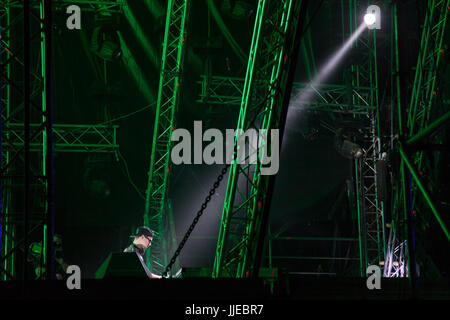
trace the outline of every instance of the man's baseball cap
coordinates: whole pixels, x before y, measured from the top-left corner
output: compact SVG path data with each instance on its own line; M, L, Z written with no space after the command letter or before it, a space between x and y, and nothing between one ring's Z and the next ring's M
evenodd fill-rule
M149 228L145 226L139 226L136 230L136 232L132 235L129 237L138 237L142 235L153 238L154 236L154 231Z

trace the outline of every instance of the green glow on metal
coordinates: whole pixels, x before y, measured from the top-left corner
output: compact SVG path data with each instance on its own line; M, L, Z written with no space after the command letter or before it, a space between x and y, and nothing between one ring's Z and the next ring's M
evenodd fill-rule
M4 231L5 239L3 247L2 254L4 256L15 247L15 235L16 237L15 227L11 222L9 215L11 211L10 204L11 206L11 191L3 189L2 191L3 201L3 211L5 214L5 218ZM4 269L14 278L16 273L15 266L16 257L14 254L9 256L4 261ZM6 119L9 119L11 115L11 107L12 103L11 96L11 84L7 81L5 86L6 96ZM11 26L11 11L10 7L6 6L4 8L5 12L4 16L6 17L6 26ZM6 40L0 40L4 42L5 46L9 48L11 44L10 40L11 38L10 34L11 34L10 27L5 29ZM8 163L11 159L10 148L4 148L4 158L1 164ZM11 72L10 63L7 63L5 67L7 78L11 80ZM10 60L12 56L9 50L5 50L4 52L6 56L6 61ZM11 134L8 130L5 134L6 139L9 139ZM3 280L8 280L8 276L5 272L3 275ZM6 173L10 173L10 169L8 166Z
M419 77L415 77L411 102L410 106L414 108L409 110L408 126L410 137L417 131L423 129L430 120L431 108L433 105L434 92L436 83L437 73L441 54L440 53L447 20L448 8L450 4L450 0L442 1L430 0L431 2L428 6L423 28L421 46L419 52L418 63L415 70L419 69ZM422 167L424 153L420 151L415 157L414 161L419 171ZM413 197L413 207L417 197ZM417 191L413 188L413 195ZM414 96L414 90L417 92ZM414 127L417 123L419 125Z
M311 66L312 77L315 77L317 73L316 63L315 60L315 56L313 50L312 38L311 33L311 28L308 28L306 35L305 34L306 40L306 46L308 50L309 48L309 54L310 58ZM309 18L308 21L310 21Z
M42 90L41 94L42 104L42 123L46 123L47 102L46 99L46 83L47 81L45 72L46 68L45 61L45 49L46 39L44 30L44 26L43 22L45 18L44 15L44 0L40 0L40 16L41 24L40 22L41 34L40 46L41 52L41 64ZM46 129L43 129L42 134L42 160L41 167L42 175L46 177L47 139L47 134ZM44 222L42 239L43 245L43 255L43 265L49 270L47 263L47 224L48 223ZM45 178L44 181L45 194L49 193L48 192L48 186L47 181ZM48 208L46 202L44 210L46 216L48 213ZM49 274L47 271L47 275L49 278Z
M8 213L10 212L9 207L10 202L9 200L10 196L10 192L6 191L2 189L2 208L3 212L0 212L0 214L6 213L5 214L4 222L2 226L4 231L4 240L2 249L1 256L5 256L9 249L9 244L11 241L11 247L14 247L14 229L10 226ZM10 118L10 105L11 101L10 98L10 86L9 82L5 85L6 97L6 118ZM9 273L14 274L14 257L4 259L3 266L4 270L8 271ZM3 16L6 17L6 25L9 26L11 22L10 11L10 7L4 7L5 12ZM10 45L10 28L7 28L5 34L7 40L2 40L8 48ZM8 148L5 153L5 163L8 163L10 159L10 153ZM6 74L8 79L10 79L10 67L9 62L6 66ZM4 52L6 56L6 60L10 60L10 55L9 51ZM8 278L6 272L3 275L3 279L5 282ZM6 138L9 139L9 134L10 133L6 132ZM11 268L8 267L8 260L11 264ZM11 233L11 240L8 234Z
M422 35L418 61L416 68L414 84L408 114L408 121L409 135L411 136L415 133L416 125L418 130L422 129L425 124L429 119L429 111L431 107L436 80L436 74L441 54L439 50L442 48L443 37L447 20L448 8L450 5L450 0L445 1L441 0L430 0L428 4ZM424 102L423 106L419 105Z
M284 41L289 27L296 29L298 20L293 18L292 9L293 1L287 1L275 9L270 7L274 2L260 0L258 4L245 80L242 93L241 104L234 145L237 145L237 132L240 130L244 131L254 126L269 132L279 124L279 113L272 115L276 103L280 103L274 90L281 90L276 84L286 73L282 67L285 51L289 44ZM261 220L267 196L268 177L261 176L262 160L258 158L257 164L241 166L234 161L231 163L224 204L212 275L213 278L228 276L239 278L257 276L259 271L253 268L257 265L255 254L261 231ZM252 109L261 102L255 101L254 90L259 90L259 94L267 97L261 105L261 108L253 120L251 112L257 112ZM247 181L250 187L249 194L245 195L240 192L237 198L237 193L239 177ZM273 28L282 32L276 33L271 29L267 31L267 26L262 22L269 18L273 23ZM237 233L231 234L230 224L240 223L242 229ZM244 171L251 167L255 170L251 176ZM258 147L262 147L268 141L260 141ZM300 2L296 2L296 9L300 12ZM288 23L291 18L293 27ZM263 60L262 57L271 57ZM264 93L260 93L263 88Z
M167 190L167 184L169 173L169 168L171 141L171 136L174 125L175 112L179 103L180 83L184 60L185 36L190 1L184 0L169 0L167 10L163 49L161 57L161 67L153 136L150 163L146 193L144 217L144 224L155 230L160 236L154 249L149 251L147 258L148 264L151 256L154 263L157 259L161 262L151 266L152 272L157 266L163 271L162 263L167 263L167 251L168 243L165 238L172 238L164 228L166 224L163 219L170 218L163 214ZM159 247L159 253L155 251Z
M356 165L357 171L356 185L358 212L360 227L358 231L360 240L360 262L366 265L361 267L361 276L365 276L365 269L368 265L378 263L384 260L385 248L384 207L378 196L376 177L371 168L375 168L376 161L380 155L379 136L380 138L379 119L378 78L377 69L376 37L375 30L367 30L367 35L357 38L352 47L364 49L364 62L351 66L353 88L368 88L367 103L369 107L364 112L352 113L355 119L366 117L370 120L370 125L364 129L366 134L370 139L366 139L364 148L370 152L360 159L361 163ZM350 35L358 29L358 16L369 2L350 0L348 4ZM352 95L353 104L358 104L362 94ZM342 19L343 31L346 19L343 14ZM344 1L341 1L341 11L344 12Z
M450 111L449 111L440 117L431 124L419 132L414 136L409 139L405 142L409 145L413 144L421 139L426 136L434 130L450 119Z
M374 30L369 30L373 35L373 43L374 47L373 54L373 60L370 61L374 63L373 69L376 72L370 73L371 81L373 85L371 93L374 94L375 103L374 104L376 108L375 113L376 111L376 132L375 132L377 137L381 137L380 126L380 108L379 104L378 87L378 75L377 52L376 47L377 49L376 36L376 29L372 29ZM371 78L374 77L374 79ZM383 234L384 236L384 231Z
M220 277L222 273L223 256L225 247L225 243L229 234L229 220L234 202L234 196L236 191L237 177L236 173L238 169L235 161L234 160L229 170L229 177L227 185L227 189L222 214L221 224L218 239L212 277L215 278ZM242 96L241 105L237 127L237 134L239 129L243 129L245 124L245 118L248 102L253 72L258 45L259 38L264 11L265 1L261 0L258 3L251 45L245 80L244 88ZM237 135L236 133L234 144L236 145L237 139Z
M138 87L140 91L144 96L149 103L154 102L154 96L149 86L142 70L137 63L126 42L120 32L119 30L117 33L119 37L120 41L121 48L123 55L123 62L127 65L127 69L135 80Z
M450 235L432 200L428 192L424 186L417 172L408 156L405 151L402 144L399 141L398 145L398 149L402 158L403 162L405 163L426 201L436 219L445 235L448 241L450 241Z
M124 5L123 10L124 14L138 41L144 49L149 59L154 66L159 66L159 61L158 56L155 50L148 40L141 26L137 20L134 14L128 5ZM124 1L127 3L129 0Z
M360 208L359 189L359 174L358 176L359 169L358 165L359 167L358 159L354 159L355 164L355 168L356 188L356 203L357 207L358 227L359 248L360 262L360 276L363 277L365 276L366 260L365 254L365 250L363 250L363 243L364 243L363 239L365 234L362 229L361 212Z

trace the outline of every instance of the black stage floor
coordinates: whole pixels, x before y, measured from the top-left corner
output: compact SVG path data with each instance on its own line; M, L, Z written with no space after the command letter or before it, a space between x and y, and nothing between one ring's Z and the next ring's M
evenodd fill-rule
M406 312L418 315L423 310L437 314L447 312L450 294L448 281L432 282L422 282L415 298L411 295L407 279L382 279L380 290L367 290L365 279L351 279L300 277L293 277L274 282L272 291L269 280L260 280L191 278L179 279L81 279L81 289L68 290L65 281L31 281L25 286L19 282L0 282L0 304L2 310L14 310L14 314L23 311L35 314L52 315L70 315L77 318L111 315L119 316L125 314L134 318L198 320L209 319L247 319L276 320L310 318L328 319L343 315L346 319L361 316L378 319L387 313L394 319L404 317Z
M165 279L81 279L81 289L68 289L65 281L28 281L25 286L23 282L0 282L0 300L7 300L101 300L108 299L125 300L180 301L191 302L200 301L249 302L253 301L312 300L409 300L413 298L408 279L391 279L381 278L381 289L368 290L365 279L358 278L304 277L297 276L273 281L261 279L254 280L244 279L217 279L201 278ZM416 293L415 299L450 300L450 282L446 280L435 281L419 281L419 287Z

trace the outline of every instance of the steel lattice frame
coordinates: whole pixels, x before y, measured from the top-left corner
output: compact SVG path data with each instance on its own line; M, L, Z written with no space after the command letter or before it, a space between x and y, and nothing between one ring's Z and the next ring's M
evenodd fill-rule
M115 125L111 126L101 125L86 125L64 124L53 124L54 146L54 152L99 153L112 153L117 151L119 147L117 140L117 130L119 126ZM23 124L17 123L10 123L6 132L9 136L8 140L8 144L4 143L4 147L19 148L24 144L23 133ZM30 144L30 151L39 151L42 147L42 132L37 132L35 139ZM31 124L30 127L37 129L38 124Z
M162 55L160 77L152 147L145 206L144 223L156 232L153 245L150 251L152 263L150 268L157 273L161 273L168 262L168 242L163 237L171 236L164 230L168 222L167 213L164 209L168 190L168 183L171 143L171 135L174 128L174 116L180 97L181 78L183 67L186 25L189 11L190 1L186 0L170 0L168 3L165 32Z
M433 99L436 95L435 88L437 74L448 13L450 5L450 0L432 0L427 2L427 10L422 33L421 42L415 76L414 84L408 112L407 123L406 129L410 137L421 131L430 123L431 109L433 103ZM423 152L418 152L414 158L414 162L417 169L421 171L423 158ZM413 190L413 204L415 201L415 196L416 189L414 185Z
M239 118L236 130L237 135L250 128L266 130L272 134L272 129L277 129L281 125L281 104L284 99L289 99L285 96L287 69L285 63L290 54L300 18L300 1L271 1L259 0L245 81L243 88ZM270 201L269 176L261 175L261 162L254 164L250 163L241 165L235 161L231 163L212 275L214 277L235 277L239 278L258 276L260 259L258 253L264 239L266 228L264 220L268 214L268 209L267 205ZM263 138L257 143L258 149L268 144L268 139ZM238 139L236 135L234 145L236 150L238 145ZM258 151L250 146L249 154ZM241 193L241 188L249 189Z
M432 0L427 2L427 10L422 31L421 43L418 60L416 68L414 84L408 113L407 124L408 135L412 136L424 128L430 119L430 109L433 102L436 79L441 53L443 38L450 4L450 0Z
M9 210L8 206L10 202L10 197L11 193L4 187L2 182L0 193L2 198L0 202L1 206L0 214L2 214L1 221L1 236L0 240L1 244L1 252L2 262L0 268L9 272L10 274L10 278L14 278L14 256L5 259L6 254L15 246L14 241L14 226L9 224L8 218ZM11 88L5 78L2 78L0 84L0 88L1 128L0 126L1 132L0 137L1 141L0 146L1 166L3 167L3 163L9 163L10 155L10 151L2 146L4 138L8 139L9 137L8 133L4 133L3 119L10 117L10 98ZM0 50L0 62L2 65L0 72L2 72L8 80L10 77L10 65L7 63L4 67L3 65L4 61L9 59L10 55L4 51L3 47L10 47L10 29L4 26L10 26L10 8L6 6L0 8L0 28L2 39L0 39L1 43ZM1 280L6 280L8 277L6 273L1 275ZM2 171L2 175L6 173Z
M368 87L352 87L352 104L347 104L348 94L348 86L337 84L319 84L311 87L314 96L307 101L299 100L303 88L305 88L310 84L298 82L293 83L291 100L296 101L295 105L291 106L292 109L303 110L314 110L326 112L357 114L366 114L368 110L372 110L373 107L365 97L370 97L375 89ZM209 77L202 75L201 79L198 83L201 85L200 96L197 101L201 103L224 105L236 105L241 103L243 86L244 88L244 78L215 76Z
M125 4L124 0L52 0L52 7L60 8L72 5L77 5L81 7L81 11L99 11L113 13L118 13L122 12L123 7ZM23 0L3 0L3 2L6 2L6 5L11 8L21 8L23 4ZM39 4L40 0L31 0L30 3L33 8L39 8Z
M20 113L24 106L22 89L19 74L24 63L21 54L23 45L11 46L10 31L14 26L11 19L11 11L18 12L23 8L23 1L4 1L0 17L2 25L1 68L1 106L2 116L1 120L2 134L1 149L2 161L2 208L1 225L2 231L1 246L2 250L1 255L2 280L15 279L17 275L15 266L20 264L16 259L17 250L23 250L24 235L16 232L22 214L19 208L14 208L17 196L22 194L17 190L13 191L13 186L24 185L23 177L18 176L17 172L23 164L26 143L24 121ZM28 152L32 152L30 156L31 162L30 167L33 172L32 182L39 187L34 195L42 201L49 198L49 188L48 183L51 178L46 172L46 168L50 166L49 147L54 152L74 152L107 153L116 152L118 148L117 139L117 126L96 125L50 124L46 117L46 106L48 99L46 91L45 60L45 42L44 25L38 22L44 22L44 1L31 1L30 6L34 10L33 15L40 11L40 20L35 16L35 22L36 26L40 25L41 31L35 34L30 45L35 49L40 34L40 51L38 68L43 71L41 75L32 73L33 85L34 90L31 94L32 113L29 125L31 133L31 138L28 142ZM31 225L29 236L33 235L36 240L48 244L47 237L51 232L48 228L50 203L46 203L30 215ZM121 1L60 1L60 5L78 4L83 5L83 10L96 9L117 11ZM46 265L47 255L43 254L41 267ZM52 147L49 146L49 132L52 132ZM12 65L20 71L11 72ZM19 97L14 100L10 97L15 95Z
M364 152L361 158L356 160L357 180L357 200L359 223L360 249L361 276L365 276L367 265L378 265L384 260L385 242L383 204L378 198L376 161L380 159L380 146L378 122L379 107L378 103L377 62L375 29L365 31L355 42L354 46L361 49L360 63L352 65L353 76L352 85L356 87L369 88L365 97L361 95L371 108L365 113L358 116L366 126L361 134L364 138L361 146ZM354 34L362 21L360 14L368 7L369 3L349 0L350 34Z
M17 250L27 251L29 237L38 234L38 238L42 240L44 251L41 261L41 267L49 267L48 260L51 256L47 254L52 245L47 242L47 238L52 231L52 161L52 123L48 113L49 89L47 78L49 70L45 65L50 63L46 50L50 50L47 41L50 28L44 24L49 23L47 16L51 10L49 1L41 0L39 4L39 13L27 9L23 3L22 11L18 8L12 8L5 3L2 25L2 35L7 34L7 38L2 39L1 52L2 62L1 69L2 87L2 159L1 163L2 193L2 238L1 271L3 280L17 279L15 268ZM10 37L12 28L17 27L16 18L23 14L25 23L30 29L28 43L25 38L22 43ZM38 57L40 74L36 74L31 71L29 62L32 54ZM24 129L21 133L17 132L13 135L9 127L13 124L22 123ZM30 152L30 146L34 141L40 146L39 151L32 156ZM23 194L18 190L19 185L25 188L25 203L21 206ZM23 143L15 143L11 142L19 135ZM31 82L35 87L35 93L31 93ZM31 127L31 122L36 123L35 127ZM20 74L26 76L22 81ZM33 29L36 33L32 35Z
M428 0L427 9L423 27L418 59L416 67L415 78L410 100L406 114L406 120L402 121L400 98L398 98L399 133L405 140L421 132L429 123L435 95L435 89L443 38L450 5L450 0ZM384 271L384 277L409 277L408 266L410 259L408 241L404 226L410 213L408 208L405 204L407 198L405 194L407 186L404 161L402 160L400 166L401 175L395 185L395 193L393 213L393 224L387 245L386 258L386 265ZM424 152L418 151L414 158L414 164L417 170L421 170ZM395 44L397 67L398 71L397 16L395 11L394 18L396 39ZM416 200L417 185L413 184L411 192L413 208ZM397 82L397 91L400 86Z

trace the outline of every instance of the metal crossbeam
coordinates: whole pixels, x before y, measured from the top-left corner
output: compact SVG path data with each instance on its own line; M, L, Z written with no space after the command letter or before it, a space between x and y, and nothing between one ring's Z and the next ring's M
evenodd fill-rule
M348 87L344 85L332 84L319 84L311 88L315 96L304 101L298 99L305 88L311 84L299 82L294 82L292 90L291 100L296 101L296 105L290 106L294 110L314 110L326 112L346 113L355 114L365 114L369 111L375 109L375 105L369 105L370 97L374 95L373 91L377 88L369 87ZM201 80L196 83L201 85L200 97L197 101L201 103L224 105L237 105L241 103L242 94L244 83L244 78L214 76L210 77L201 75ZM349 91L351 92L352 103L348 103Z
M79 5L82 11L99 11L113 13L117 13L122 12L122 8L126 4L124 0L52 0L52 8L56 8L65 7L71 5ZM13 8L22 8L23 4L23 0L2 0L2 6ZM31 8L39 8L40 4L40 0L31 0L30 3Z
M117 125L110 126L100 125L86 125L64 124L53 124L54 146L54 152L75 152L106 153L115 152L119 147L117 140ZM3 144L4 148L11 148L11 150L19 150L24 144L24 139L23 124L19 123L10 123L2 130L9 137L3 140ZM39 129L40 125L36 124L30 124L31 130L36 133L30 143L30 150L35 152L42 150L42 136L43 132Z
M159 86L154 128L150 165L146 195L144 220L144 224L152 228L159 235L153 239L155 243L150 251L151 258L154 262L151 267L154 272L161 274L168 262L168 251L166 237L170 237L164 230L168 214L164 209L168 188L169 165L171 144L171 135L174 128L174 117L179 101L185 46L185 36L190 0L169 0L167 11L165 33L163 45Z
M271 1L259 0L244 86L242 91L241 106L236 132L244 131L250 128L264 130L273 134L271 130L279 128L283 109L287 107L288 98L285 93L289 69L288 65L293 49L293 44L301 14L301 1ZM270 197L270 176L261 175L261 162L254 164L239 164L234 160L231 165L228 181L212 276L217 277L235 277L239 278L257 276L259 269L261 247L264 240ZM258 152L258 148L268 146L268 137L259 140L256 150L251 148L249 153ZM236 135L234 145L237 150L238 138ZM268 20L272 23L263 23Z

